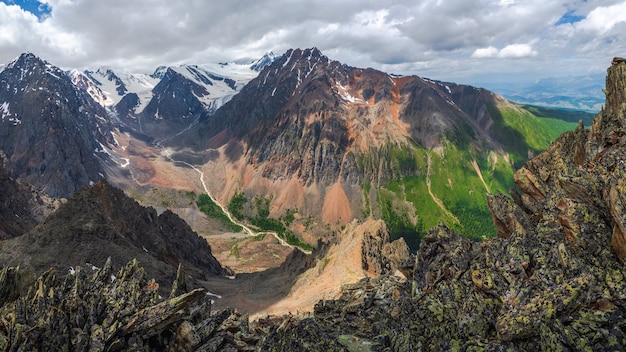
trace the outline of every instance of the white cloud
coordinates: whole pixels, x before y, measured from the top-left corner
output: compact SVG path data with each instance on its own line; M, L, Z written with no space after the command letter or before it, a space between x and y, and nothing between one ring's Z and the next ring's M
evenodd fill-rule
M80 55L80 48L81 46L78 34L60 31L58 28L47 21L41 21L34 15L28 12L24 11L17 5L7 5L0 2L0 52L7 53L3 60L6 61L10 57L17 57L20 53L29 51L42 56L52 56L53 58L61 55L68 56L73 56Z
M537 52L533 49L531 45L525 44L510 44L499 50L492 46L486 48L482 48L476 49L472 55L473 58L499 58L503 59L516 58L522 58L533 57L537 55Z
M26 37L30 31L30 28L36 26L37 22L36 16L23 11L16 5L7 5L3 3L0 3L0 45L3 46L7 45L10 46L15 45Z
M513 44L507 46L500 50L499 55L500 58L517 58L532 57L537 55L537 52L533 50L532 46L525 44Z
M315 46L332 58L354 66L379 68L403 74L416 74L444 80L480 80L480 76L526 71L528 76L565 75L588 69L604 70L612 57L626 55L626 41L621 39L626 25L626 2L622 0L523 0L420 0L379 1L375 0L342 0L331 2L324 0L239 0L223 1L113 0L103 1L47 0L52 12L42 20L16 7L0 3L0 63L7 62L24 51L30 51L61 67L82 68L95 65L122 66L126 69L148 72L160 65L225 61L247 58L251 60L270 50L280 53L290 48ZM585 18L575 23L555 24L567 13ZM485 65L484 58L497 59Z
M472 55L472 57L477 58L492 58L497 57L499 53L498 49L492 46L488 46L490 47L476 49Z
M620 3L605 7L599 7L593 10L579 23L577 25L580 29L594 31L602 34L606 33L619 23L623 23L626 22L626 2Z

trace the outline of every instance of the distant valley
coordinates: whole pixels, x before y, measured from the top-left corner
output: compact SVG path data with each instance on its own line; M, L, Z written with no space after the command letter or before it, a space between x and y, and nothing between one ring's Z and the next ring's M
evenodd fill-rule
M591 74L582 76L552 77L538 80L531 84L522 84L514 82L502 83L485 83L480 85L492 90L502 95L509 100L517 103L524 104L535 105L545 107L584 111L594 113L594 114L600 111L605 101L604 86L605 74Z

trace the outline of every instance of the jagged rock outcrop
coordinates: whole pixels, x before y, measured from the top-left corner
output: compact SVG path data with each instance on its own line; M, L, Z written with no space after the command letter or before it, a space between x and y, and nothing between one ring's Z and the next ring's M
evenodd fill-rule
M361 247L362 257L362 269L377 275L388 273L391 271L391 264L388 258L382 255L384 245L387 245L390 241L389 235L383 221L370 221L363 227L367 227L364 232L363 230Z
M39 277L24 296L5 295L5 287L13 284L16 280L7 283L5 273L10 273L13 278L20 273L18 268L7 268L0 272L0 317L0 351L29 350L51 351L58 350L87 351L184 351L255 350L261 337L270 329L261 323L249 324L246 318L231 309L211 312L211 300L203 288L177 294L167 299L159 298L158 285L146 276L145 270L139 267L137 261L131 261L116 272L109 259L100 270L93 272L89 269L76 268L69 274L61 275L51 269Z
M500 236L477 244L441 225L431 230L421 243L414 267L410 298L392 301L377 319L369 318L377 308L359 306L360 328L352 330L363 338L381 338L392 351L476 349L497 350L622 350L626 343L626 271L624 267L623 226L625 215L623 206L625 166L622 161L626 146L622 131L626 116L626 63L617 60L607 71L607 106L596 118L587 132L581 124L577 130L563 135L552 144L548 150L530 161L514 175L521 194L514 192L511 198L500 195L489 196L489 205ZM348 332L354 317L348 318L344 311L355 301L343 296L348 300L331 310L333 319L321 322L319 330L327 332L337 341ZM319 318L330 313L318 307L315 316ZM304 339L309 335L300 334L295 327L292 335ZM280 343L297 345L294 339ZM367 330L367 326L379 326L375 331ZM339 299L326 307L343 302Z
M104 181L100 181L93 186L85 188L77 192L52 215L23 236L4 241L2 244L0 264L5 265L20 265L24 271L29 270L35 275L53 266L62 272L79 265L102 263L110 256L114 266L120 266L134 258L138 260L150 276L167 285L174 279L178 265L182 263L188 275L196 279L205 279L212 276L230 274L228 270L223 268L211 253L211 249L205 240L199 236L181 219L169 210L157 215L156 209L144 207Z
M392 274L397 270L404 274L408 274L407 269L412 268L413 262L413 257L408 246L403 238L392 241L384 221L370 219L352 230L359 236L362 256L361 261L361 268L372 276L387 275ZM348 236L344 232L341 237ZM404 276L410 277L409 274Z

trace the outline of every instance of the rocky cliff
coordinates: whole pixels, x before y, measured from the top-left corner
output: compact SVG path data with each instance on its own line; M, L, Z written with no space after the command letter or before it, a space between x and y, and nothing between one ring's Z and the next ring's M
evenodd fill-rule
M20 265L23 271L36 275L52 267L64 272L76 266L101 266L109 257L115 267L121 266L135 257L149 275L165 285L162 289L166 290L173 279L178 265L183 264L188 275L196 279L205 279L212 276L229 274L212 255L211 249L205 240L192 231L188 224L169 210L158 215L155 209L142 207L135 201L127 197L122 191L111 186L104 181L100 181L93 186L78 191L55 212L31 230L21 236L2 242L0 262L4 265Z
M100 106L85 92L75 86L67 73L31 54L23 54L0 71L0 103L0 148L7 157L12 176L22 179L53 197L68 197L75 191L105 176L102 165L108 158L103 146L115 144L110 132L112 127L106 118L106 111Z
M0 156L0 194L2 194L2 198L0 202L0 240L19 236L34 227L37 222L34 214L32 210L34 201L31 192L25 187L17 183L9 174L4 165L6 160Z

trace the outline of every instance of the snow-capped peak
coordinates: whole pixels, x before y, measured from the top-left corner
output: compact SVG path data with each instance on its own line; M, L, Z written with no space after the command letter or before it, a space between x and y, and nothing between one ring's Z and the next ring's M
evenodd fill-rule
M168 68L167 66L159 66L150 76L153 78L158 79L162 79L166 72Z
M135 114L141 113L156 96L154 89L162 81L172 79L173 75L178 75L192 83L196 88L192 89L192 93L207 111L213 111L225 104L249 82L256 77L262 69L280 57L272 52L268 52L261 58L251 63L207 63L195 65L163 66L158 67L152 74L138 74L125 72L107 67L102 67L82 72L72 71L72 81L79 87L85 90L98 102L103 106L110 107L116 106L126 95L136 93L139 103L134 109Z
M74 69L69 72L69 76L75 86L85 91L98 103L103 106L110 106L116 102L108 96L99 88L100 82L94 80L90 77L83 73L75 69Z
M169 67L169 69L184 77L194 83L204 88L208 94L195 94L198 99L204 106L208 110L215 110L227 102L244 87L247 83L258 75L258 72L251 69L249 65L230 63L207 63L198 65L183 65L175 67Z
M280 55L276 55L273 51L270 51L266 53L261 58L255 61L250 65L250 69L259 72L265 67L269 65L273 62L280 57Z
M149 75L143 74L130 73L122 71L115 71L111 68L107 67L100 67L96 69L83 71L83 75L89 79L106 97L106 99L99 99L89 92L96 101L107 107L115 105L128 93L136 93L139 99L139 104L137 112L141 111L148 103L152 97L152 90L159 80Z

